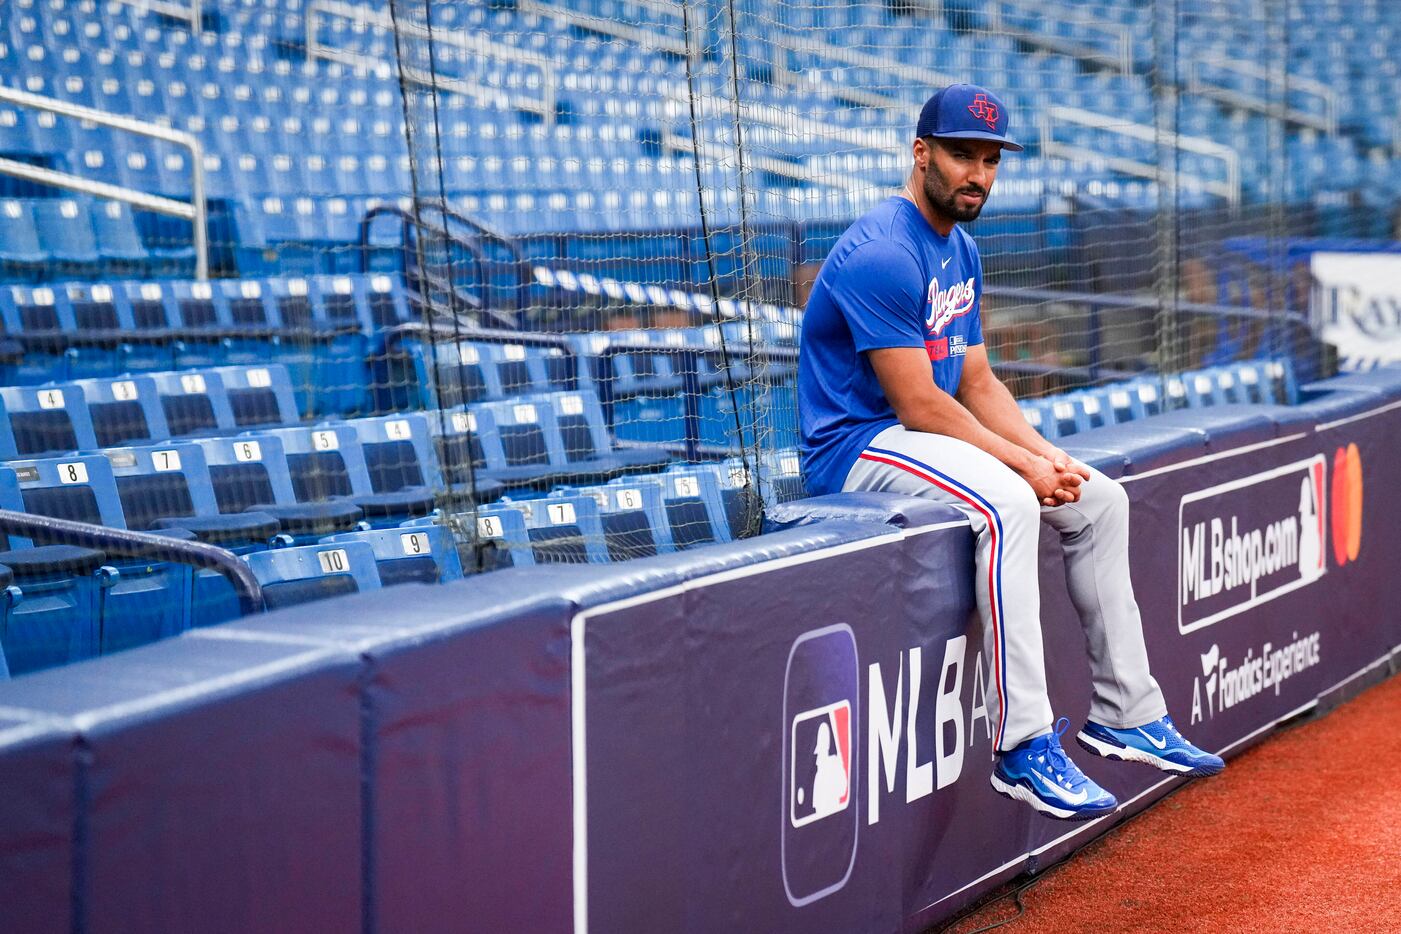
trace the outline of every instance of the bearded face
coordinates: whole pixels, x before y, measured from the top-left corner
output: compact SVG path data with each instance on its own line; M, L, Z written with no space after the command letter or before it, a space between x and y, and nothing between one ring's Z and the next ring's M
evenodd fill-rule
M931 207L938 213L957 223L969 222L977 218L986 202L996 170L996 160L1000 153L1000 146L980 141L952 139L948 140L930 140L931 156L924 178L924 193Z

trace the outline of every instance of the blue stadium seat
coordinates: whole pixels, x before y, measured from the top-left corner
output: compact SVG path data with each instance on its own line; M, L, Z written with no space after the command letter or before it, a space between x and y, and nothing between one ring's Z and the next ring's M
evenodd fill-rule
M673 540L679 551L706 544L732 541L729 524L716 472L711 470L689 466L672 467L652 481L660 485ZM632 478L629 482L646 482L649 478Z
M531 502L548 504L552 498L563 496L590 496L597 502L606 547L610 560L617 561L669 553L675 550L660 487L657 483L628 484L622 481L616 485L594 486L553 494L545 499Z
M130 529L158 531L185 531L198 540L240 554L268 549L281 528L277 520L266 513L248 512L231 515L220 515L201 446L187 442L147 447L113 448L104 452L112 467L126 520ZM241 610L236 591L224 575L208 569L195 569L190 614L190 626L210 625L240 617Z
M381 585L373 548L367 541L351 541L279 549L255 553L244 556L262 587L264 602L267 609L274 610L335 596L378 589Z
M0 563L11 570L13 584L24 596L11 607L0 639L11 676L81 661L98 655L100 640L100 589L98 573L107 560L102 552L68 545L50 545L0 551ZM11 602L8 592L3 598Z
M428 420L424 415L413 413L347 420L343 423L356 429L360 441L373 492L378 494L424 490L428 492L443 488L444 483L429 431Z
M17 384L31 385L68 378L72 356L68 353L68 342L60 336L75 331L70 310L59 303L54 289L48 286L36 287L12 286L3 290L0 306L6 332L22 341L24 354L14 367L14 379Z
M426 516L436 507L433 491L421 485L409 485L393 491L376 492L372 486L359 435L353 426L329 424L324 426L275 429L269 432L282 440L294 494L299 503L311 503L344 500L360 508L366 520L376 528L392 527L410 519Z
M106 563L111 567L101 583L99 651L104 654L172 636L188 628L192 575L190 566L123 557ZM111 466L103 455L80 456L10 462L17 479L26 513L121 529L127 528L120 496Z
M488 571L510 566L533 566L536 562L531 546L524 512L511 503L499 502L479 507L476 513L477 539L482 546L481 570Z
M7 274L11 277L33 277L45 266L48 255L40 242L32 209L26 202L12 199L0 200L0 263L7 267Z
M69 275L88 276L97 273L101 260L87 204L73 199L41 199L32 204L35 225L41 247L48 256L50 262L58 264L60 270Z
M130 207L122 202L108 201L95 206L91 214L91 219L101 261L107 273L118 276L131 276L148 267L153 257L143 243Z
M366 410L368 377L366 366L369 344L360 315L360 301L363 295L363 277L337 276L315 276L311 280L277 279L269 283L270 292L281 316L283 328L294 332L293 342L312 349L307 372L301 380L293 374L294 390L306 393L304 410L310 415L356 415Z
M0 552L3 565L10 569L15 589L0 595L8 610L5 627L0 633L0 647L5 653L10 674L20 674L92 657L98 653L100 626L100 592L97 574L106 557L99 551L61 545L32 546L28 539L15 537L4 543L6 550ZM15 470L0 466L0 508L22 511L24 506ZM27 591L30 598L26 605L21 596Z
M118 287L105 283L68 283L58 290L61 320L71 319L75 331L67 340L68 378L79 379L167 369L175 365L175 350L164 317L157 324L139 323L134 314L132 296L141 293L132 289L133 283L119 283ZM143 303L143 312L150 312Z
M167 306L171 323L177 332L176 360L179 368L209 367L221 365L227 360L227 336L233 327L223 297L209 282L173 281L162 286L170 297Z
M243 429L268 426L295 425L301 421L287 368L279 364L256 366L224 366L206 372L219 377L233 420L233 428Z
M523 513L529 541L536 564L567 563L608 563L609 555L598 503L592 496L568 494L548 498L514 502L512 506Z
M166 283L127 281L118 284L117 288L131 314L131 324L134 329L154 333L170 332L176 319L173 304L173 296Z
M86 399L97 448L109 448L125 444L165 440L170 434L155 381L148 376L132 375L120 378L79 380L72 384Z
M71 385L53 384L39 387L0 387L0 459L42 456L46 454L95 449L97 445L86 401L81 390Z
M221 432L231 433L237 430L221 378L217 373L210 371L187 371L183 372L160 372L148 374L156 386L162 409L171 437L196 437Z
M1088 428L1087 420L1084 411L1071 399L1064 397L1053 397L1046 400L1043 410L1046 415L1047 438L1062 438L1079 432Z
M461 563L451 533L441 525L422 524L411 526L381 529L330 536L323 540L324 544L359 541L366 542L372 547L382 586L414 582L433 584L461 579L463 575Z
M1145 416L1145 408L1137 386L1130 384L1117 384L1106 388L1107 407L1112 416L1112 421L1116 424L1131 421Z
M1088 389L1072 393L1067 397L1079 408L1086 430L1116 423L1105 389Z
M621 472L654 470L662 468L670 462L671 456L659 448L647 445L616 447L612 443L599 400L590 392L556 392L532 397L532 401L542 403L541 410L545 418L553 420L563 460L572 475L593 475L605 478Z
M264 513L278 520L281 533L297 544L314 542L327 535L357 529L362 518L361 509L346 501L299 503L295 494L281 439L274 434L243 434L233 438L203 438L197 442L203 449L219 513L229 515L250 512Z

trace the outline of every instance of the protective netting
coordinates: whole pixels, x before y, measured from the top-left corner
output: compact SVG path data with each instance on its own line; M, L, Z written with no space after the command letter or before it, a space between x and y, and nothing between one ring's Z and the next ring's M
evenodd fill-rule
M906 182L915 114L932 89L958 80L1000 93L1026 152L1007 156L974 234L986 268L984 330L994 365L1044 432L1062 434L1169 406L1288 396L1330 364L1309 325L1312 263L1320 252L1389 249L1401 201L1398 65L1391 61L1401 10L1383 2L1216 0L859 0L452 0L207 2L195 9L85 0L0 0L0 260L4 385L63 384L71 425L34 393L5 396L15 458L179 445L190 487L213 490L211 505L151 485L124 507L142 525L175 515L223 515L260 505L329 508L314 518L277 518L297 543L345 531L331 506L358 497L361 523L447 522L469 570L532 562L619 560L757 533L764 504L799 495L795 382L801 309L823 258L848 224ZM141 453L109 458L118 476L160 473ZM250 431L264 440L251 462L233 444Z

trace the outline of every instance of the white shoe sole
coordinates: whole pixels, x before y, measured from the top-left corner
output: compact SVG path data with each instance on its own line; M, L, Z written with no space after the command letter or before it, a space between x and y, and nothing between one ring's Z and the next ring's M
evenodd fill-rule
M1010 784L1000 779L994 770L990 778L993 789L1005 797L1027 803L1038 812L1060 820L1080 821L1089 820L1113 813L1118 808L1095 812L1083 812L1055 807L1046 803L1024 786L1019 784Z
M1196 771L1194 767L1172 762L1137 748L1112 745L1081 731L1077 735L1077 740L1083 747L1097 755L1107 759L1143 763L1154 767L1162 771L1176 774L1185 775Z

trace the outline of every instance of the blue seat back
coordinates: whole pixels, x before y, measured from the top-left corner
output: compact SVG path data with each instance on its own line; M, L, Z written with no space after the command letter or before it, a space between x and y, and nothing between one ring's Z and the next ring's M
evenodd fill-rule
M360 440L367 469L374 493L393 492L407 487L424 486L436 491L442 488L443 482L429 429L428 419L421 413L400 414L348 420L344 423L355 428Z
M269 434L248 434L230 438L204 438L197 441L203 451L219 512L226 514L243 512L255 505L291 505L296 502L280 437Z
M319 502L331 498L373 493L358 434L353 426L329 424L319 426L272 429L265 433L281 439L295 498L300 502Z
M512 503L513 507L523 512L530 545L537 564L560 563L608 563L609 556L598 504L592 496L569 494Z
M94 449L97 445L89 412L83 392L72 385L50 384L36 387L0 387L0 398L4 411L0 423L0 458L31 457L64 452Z
M449 532L439 524L420 524L414 526L345 533L324 538L323 543L350 542L366 542L372 547L382 586L408 582L437 583L461 579L463 572L455 544Z
M514 566L533 566L536 562L531 546L524 512L511 503L492 503L478 508L475 519L478 539L487 547L485 570Z
M162 372L149 374L155 383L171 437L190 437L222 431L232 433L239 430L219 373L213 369L178 372Z
M657 483L620 483L580 488L570 492L574 495L591 496L597 503L609 558L614 561L671 553L675 548L660 487Z
M732 540L717 476L713 470L688 466L678 466L669 469L651 482L659 483L674 541L678 550L716 542L727 542Z
M331 543L284 548L250 554L243 557L262 586L265 606L272 610L337 595L379 589L381 585L372 545L363 541L344 541Z
M112 468L106 457L99 455L77 456L11 461L27 513L121 529L127 526Z
M264 426L295 425L300 419L289 374L285 366L278 364L260 366L226 366L210 371L220 377L225 395L228 401L235 427L242 429Z
M148 376L130 375L122 377L80 380L73 383L86 399L97 447L106 448L137 442L166 440L170 435L156 382Z
M138 530L150 530L159 519L217 515L219 511L202 446L188 442L170 442L156 446L111 448L104 452L113 472L124 515L129 527Z

